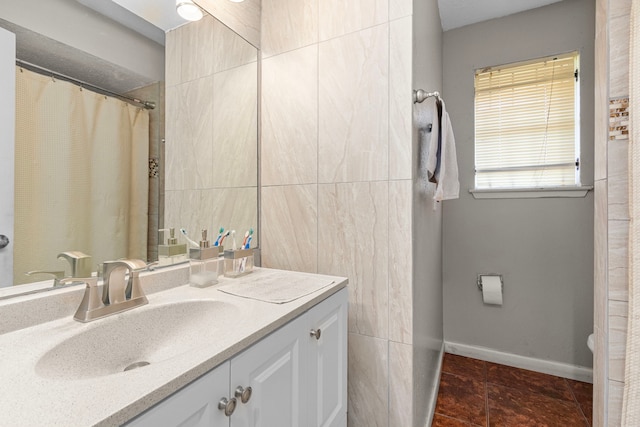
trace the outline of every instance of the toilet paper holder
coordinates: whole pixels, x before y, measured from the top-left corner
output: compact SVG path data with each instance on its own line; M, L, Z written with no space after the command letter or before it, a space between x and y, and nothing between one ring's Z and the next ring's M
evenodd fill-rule
M496 276L500 278L501 288L502 291L504 291L504 284L503 277L501 274L491 273L484 273L480 274L477 274L477 286L480 291L484 290L483 289L482 282L482 277L491 276Z

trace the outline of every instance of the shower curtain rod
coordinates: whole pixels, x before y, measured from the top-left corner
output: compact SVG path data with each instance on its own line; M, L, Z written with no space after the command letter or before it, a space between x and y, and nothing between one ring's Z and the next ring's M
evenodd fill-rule
M101 94L111 96L133 104L149 110L155 109L156 103L152 101L146 101L129 97L109 91L87 83L62 74L57 73L48 69L20 60L16 59L16 65L34 72L69 82L76 85L93 91Z

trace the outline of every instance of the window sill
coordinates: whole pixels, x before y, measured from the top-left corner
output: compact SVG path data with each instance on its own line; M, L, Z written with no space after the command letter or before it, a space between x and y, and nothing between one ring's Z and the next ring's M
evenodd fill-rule
M469 191L475 199L511 199L534 198L584 198L589 191L593 190L593 186L581 186L579 187L560 187L538 188L497 189L470 189Z

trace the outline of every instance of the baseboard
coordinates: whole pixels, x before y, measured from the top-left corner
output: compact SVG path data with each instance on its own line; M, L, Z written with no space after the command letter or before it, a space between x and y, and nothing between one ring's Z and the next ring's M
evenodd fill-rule
M439 387L442 368L443 355L446 350L445 343L443 342L441 347L436 370L437 374L435 380L432 396L431 394L431 400L428 404L427 418L424 425L426 427L428 427L432 425L438 395L439 391ZM416 402L413 403L416 404Z
M483 347L451 342L445 342L445 351L454 354L478 359L486 361L548 374L571 379L584 382L593 383L593 370L590 368L523 356L509 353L502 352L492 349Z

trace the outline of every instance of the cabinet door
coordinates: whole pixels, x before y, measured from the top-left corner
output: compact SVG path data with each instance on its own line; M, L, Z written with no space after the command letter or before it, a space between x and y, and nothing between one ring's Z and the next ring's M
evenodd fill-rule
M347 397L347 329L348 296L346 288L338 292L309 311L310 330L307 336L309 343L309 361L310 365L308 370L309 380L308 386L310 394L308 411L310 427L346 427Z
M231 419L231 427L306 427L306 410L307 388L303 378L307 357L307 344L304 339L308 321L305 314L293 320L231 360L231 391L235 391L237 387L252 388L251 396L248 402L243 404L238 397L238 405Z
M178 391L128 423L126 427L156 427L160 426L173 427L228 427L230 418L224 415L224 412L218 409L218 402L223 398L229 398L229 377L230 371L229 362L226 362Z

